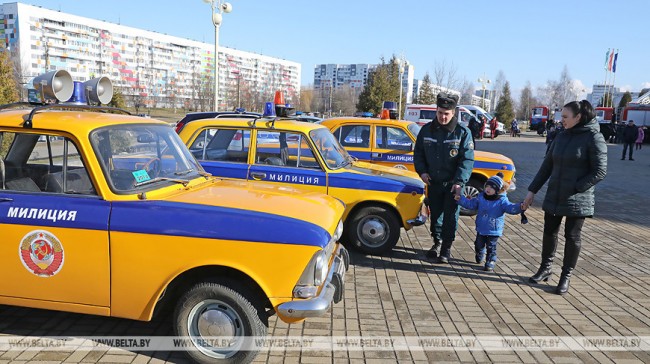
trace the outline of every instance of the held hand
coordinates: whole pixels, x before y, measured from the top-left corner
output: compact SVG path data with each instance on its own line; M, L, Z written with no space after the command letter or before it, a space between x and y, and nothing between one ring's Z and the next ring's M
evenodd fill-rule
M428 173L424 173L420 175L420 177L425 184L429 184L430 182L430 177Z
M520 207L522 211L526 211L527 210L527 206L522 202L520 205Z
M454 197L455 200L458 201L462 198L461 197L459 194L456 194Z
M527 195L522 204L525 209L527 209L532 205L534 198L535 194L534 193L529 191Z

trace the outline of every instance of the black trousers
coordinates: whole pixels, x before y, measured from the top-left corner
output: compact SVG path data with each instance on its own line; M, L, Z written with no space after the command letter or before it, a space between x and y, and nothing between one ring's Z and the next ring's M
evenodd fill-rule
M431 233L434 238L445 243L450 247L455 238L460 208L454 199L454 194L450 191L452 183L431 183L428 187L428 198L430 211Z
M629 146L629 159L633 159L634 143L632 143L624 142L622 157L624 160L626 152Z
M577 263L581 247L581 231L586 217L566 217L565 224L565 245L563 263L563 268L575 268ZM551 263L555 254L558 242L558 235L561 223L564 216L559 216L548 213L545 213L544 218L543 246L542 249L542 263Z

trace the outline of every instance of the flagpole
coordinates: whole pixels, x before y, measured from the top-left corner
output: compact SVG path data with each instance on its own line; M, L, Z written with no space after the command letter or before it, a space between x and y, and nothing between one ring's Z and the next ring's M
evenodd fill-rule
M602 106L605 107L606 107L605 102L606 101L605 96L607 93L608 70L608 65L610 49L609 51L609 48L606 54L606 60L604 69L605 71L605 78L603 86L604 90Z
M613 78L612 91L612 95L610 95L610 96L611 107L615 107L613 105L613 95L615 84L616 76L615 67L617 59L618 51L618 49L617 49L615 54L612 68Z

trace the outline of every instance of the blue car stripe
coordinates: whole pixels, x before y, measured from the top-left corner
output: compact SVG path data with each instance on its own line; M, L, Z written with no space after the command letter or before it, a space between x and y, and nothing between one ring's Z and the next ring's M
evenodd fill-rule
M424 190L423 186L417 186L405 181L408 178L397 176L377 176L360 174L347 172L341 173L333 173L329 175L329 186L335 188L347 188L363 190L372 190L386 192L391 192L408 193L415 192L419 194L423 194Z
M497 170L501 170L499 171L506 170L511 171L515 169L513 164L502 163L498 162L493 162L475 161L474 164L474 168L490 169ZM502 168L505 167L507 168Z
M329 233L321 227L306 221L262 212L224 207L161 201L140 201L136 202L114 202L111 217L111 230L123 232L229 240L248 242L276 243L325 247L331 237Z

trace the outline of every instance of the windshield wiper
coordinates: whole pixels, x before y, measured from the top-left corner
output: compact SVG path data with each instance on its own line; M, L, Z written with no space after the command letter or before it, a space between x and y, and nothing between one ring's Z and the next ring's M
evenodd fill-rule
M188 185L189 181L187 180L179 179L164 177L158 177L151 179L147 180L134 184L134 187L138 187L157 182L164 181L169 181L183 184L184 187Z
M186 175L192 172L194 170L190 168L190 169L184 171L174 172L174 175L181 176Z

